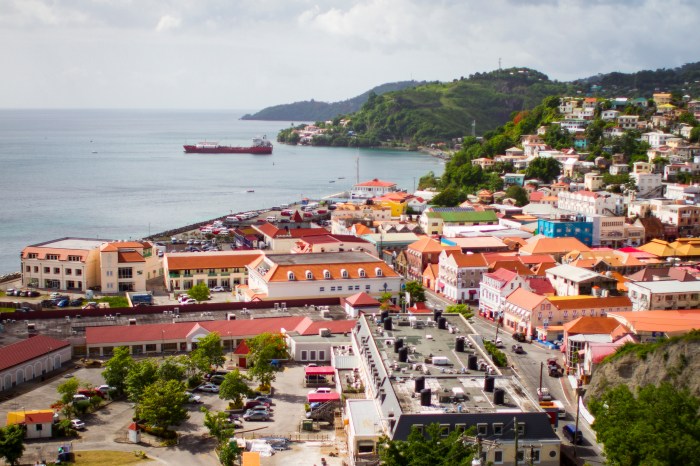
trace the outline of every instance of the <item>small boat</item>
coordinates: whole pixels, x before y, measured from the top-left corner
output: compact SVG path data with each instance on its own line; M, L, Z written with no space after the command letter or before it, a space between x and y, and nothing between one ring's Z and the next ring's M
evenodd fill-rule
M329 183L335 183L335 180L330 180Z
M246 192L250 193L255 192L253 189L248 189Z
M92 154L96 154L99 152L95 151L92 151Z
M345 177L338 177L339 180L345 179Z
M271 142L267 140L266 135L261 138L253 138L253 146L245 147L227 146L218 144L217 142L201 142L195 145L185 145L183 146L186 153L242 153L267 155L272 154L273 148Z

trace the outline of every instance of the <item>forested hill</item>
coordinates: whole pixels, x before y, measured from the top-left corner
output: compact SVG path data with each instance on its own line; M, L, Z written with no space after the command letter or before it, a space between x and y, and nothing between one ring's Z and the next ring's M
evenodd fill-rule
M358 111L372 93L379 95L389 92L402 90L423 84L425 83L413 80L382 84L362 94L347 100L330 103L312 100L279 105L268 107L256 113L243 115L242 120L295 121L322 121L331 120L338 116Z
M625 73L615 72L598 75L574 81L573 84L597 95L608 97L624 96L629 97L651 97L654 92L663 91L677 92L695 97L700 90L700 62L686 64L676 68L651 70L644 70L633 73Z

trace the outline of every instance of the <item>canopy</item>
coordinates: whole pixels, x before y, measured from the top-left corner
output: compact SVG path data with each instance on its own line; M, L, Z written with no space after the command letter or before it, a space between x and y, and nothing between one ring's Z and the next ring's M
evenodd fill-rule
M340 401L340 394L336 392L332 392L330 393L311 393L307 395L308 402L311 403L317 402L324 403L330 401Z
M334 375L335 371L332 366L321 366L319 367L305 367L305 375Z

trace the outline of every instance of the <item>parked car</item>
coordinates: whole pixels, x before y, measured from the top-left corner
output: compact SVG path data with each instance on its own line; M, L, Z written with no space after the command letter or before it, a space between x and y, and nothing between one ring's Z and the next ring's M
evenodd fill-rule
M189 298L181 302L182 305L186 305L197 304L197 300L196 300L192 298Z
M196 395L192 393L186 392L187 396L188 394L188 398L187 402L191 404L199 404L203 403L200 396Z
M73 396L73 403L79 402L82 401L88 401L89 399L86 395L82 394L77 394Z
M310 391L309 394L327 394L332 393L332 389L327 387L320 387Z
M72 419L71 422L71 427L76 430L84 430L85 428L86 427L84 422L79 419Z
M548 388L544 387L540 388L538 388L537 391L538 397L540 401L551 401L552 399L551 393L550 393Z
M210 377L209 380L212 383L216 385L220 385L224 382L225 378L225 376L216 374Z
M216 393L220 392L219 391L219 387L216 385L212 383L206 383L198 387L198 390L205 392Z
M105 394L98 390L94 389L82 389L78 390L78 395L83 395L87 397L87 398L91 398L97 396L101 398L105 398Z
M81 306L83 303L84 299L81 297L80 297L70 301L69 304L71 306Z
M243 419L245 421L267 421L270 419L270 415L267 413L260 411L253 411L249 410L244 414Z
M266 403L261 401L256 400L252 400L247 402L244 406L244 409L249 410L259 406L264 406L262 407L268 408L270 403Z
M38 297L42 294L41 293L35 290L29 290L27 293L27 297Z
M212 290L209 291L216 292L222 292L226 291L224 287L222 286L216 286L210 289Z
M62 296L61 295L59 292L53 292L48 296L52 299L58 298Z
M24 313L31 312L34 310L27 306L23 306L19 308L15 311Z
M102 393L105 394L107 394L111 391L116 390L116 388L105 384L97 387L97 390Z
M513 339L521 343L526 341L526 337L524 333L519 332L515 332L512 336Z
M576 426L573 424L566 424L562 429L562 433L567 440L573 444L579 445L583 444L583 435L580 430L576 430Z
M61 299L56 305L61 308L66 307L68 307L70 301L67 299Z
M266 396L259 396L255 397L254 401L259 401L265 403L266 403L270 406L274 405L273 404L273 402L271 398Z

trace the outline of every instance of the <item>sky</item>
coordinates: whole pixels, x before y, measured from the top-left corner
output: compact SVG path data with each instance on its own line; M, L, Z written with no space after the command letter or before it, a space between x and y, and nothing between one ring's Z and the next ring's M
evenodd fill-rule
M0 0L0 108L66 108L261 109L267 106L311 99L330 102L351 98L383 83L406 80L448 81L477 72L511 67L530 67L562 81L615 71L630 72L646 69L671 68L698 61L697 30L700 19L700 0L235 0Z

